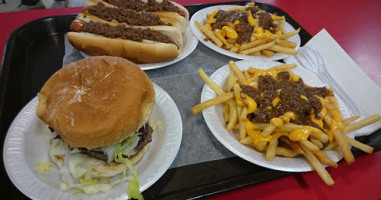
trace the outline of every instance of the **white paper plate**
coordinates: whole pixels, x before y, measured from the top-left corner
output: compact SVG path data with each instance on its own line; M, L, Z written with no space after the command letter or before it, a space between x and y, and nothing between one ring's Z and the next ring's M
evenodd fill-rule
M231 131L227 131L223 113L223 105L217 105L204 110L203 109L203 114L205 121L212 133L225 147L238 156L252 163L271 169L283 171L295 172L312 171L311 167L304 158L287 158L276 156L274 160L270 161L265 160L264 154L248 146L244 145L239 142ZM257 59L258 60L247 60L237 61L236 63L241 70L247 69L251 66L256 68L265 69L281 64L280 62ZM301 67L296 67L293 72L301 77L306 84L317 87L326 86L314 74ZM221 88L226 88L226 81L230 71L228 65L225 65L212 74L211 77ZM216 96L212 89L206 85L203 88L201 95L201 103ZM326 151L327 155L333 160L337 162L343 157L340 151ZM344 118L349 115L345 106L339 101L340 110Z
M137 65L143 70L148 70L160 68L165 67L167 66L178 62L185 58L193 52L197 46L198 42L197 38L195 38L190 29L189 24L185 27L185 31L183 34L183 49L179 56L173 60L165 62L154 63L138 64ZM89 57L91 56L80 51L81 55L85 57Z
M71 190L64 192L59 189L60 177L58 167L54 166L53 172L45 173L37 171L35 166L38 160L44 162L49 161L48 151L49 145L49 137L45 134L51 134L47 127L35 114L38 101L37 96L27 104L19 113L11 125L6 136L4 146L3 157L6 170L11 180L19 190L32 199L68 199L72 200L77 199L127 199L126 190L128 186L128 182L119 184L113 187L109 192L93 195L75 194L76 190ZM182 136L182 123L179 111L173 99L160 87L154 84L156 96L156 103L151 117L154 121L162 124L162 128L154 131L150 148L136 168L139 175L140 191L144 191L157 181L171 165L179 149Z
M240 5L217 5L219 6L214 6L205 8L198 11L193 15L190 21L190 26L193 33L199 41L208 47L224 55L239 59L251 59L249 60L261 58L268 60L280 60L289 56L291 55L281 53L277 53L272 57L267 57L262 55L260 56L252 56L235 53L232 52L219 47L209 40L205 40L206 37L204 35L195 25L195 21L197 21L203 24L205 24L207 15L220 8L222 10L226 10L230 8L243 7ZM296 46L295 50L298 50L300 46L301 40L299 34L287 39L290 41L297 43L297 48ZM286 32L290 32L296 30L290 24L286 22L285 25Z

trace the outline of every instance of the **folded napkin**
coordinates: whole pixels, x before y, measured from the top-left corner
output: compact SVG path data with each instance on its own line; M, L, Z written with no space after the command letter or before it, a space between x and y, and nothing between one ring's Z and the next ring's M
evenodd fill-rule
M361 69L350 57L334 39L324 28L318 33L314 37L304 45L315 49L324 57L326 65L330 74L342 88L348 93L359 108L362 113L361 119L374 114L381 114L381 88L362 71ZM381 122L378 122L363 128L353 133L356 136L368 135L381 128ZM283 60L287 63L291 63L306 67L296 60L295 56L291 56ZM298 50L303 52L303 47Z

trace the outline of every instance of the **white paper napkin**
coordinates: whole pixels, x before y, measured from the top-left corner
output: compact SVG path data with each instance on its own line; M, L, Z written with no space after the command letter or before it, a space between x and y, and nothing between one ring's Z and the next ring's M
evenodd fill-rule
M381 114L381 88L362 71L361 69L350 57L334 39L324 28L319 33L314 36L306 45L319 51L324 58L329 72L331 75L337 82L352 98L360 109L362 113L361 119L374 114ZM358 130L354 134L357 136L368 135L381 128L381 121ZM303 66L295 59L294 55L284 59L286 63L291 63L298 64L298 66ZM299 51L303 51L302 47Z

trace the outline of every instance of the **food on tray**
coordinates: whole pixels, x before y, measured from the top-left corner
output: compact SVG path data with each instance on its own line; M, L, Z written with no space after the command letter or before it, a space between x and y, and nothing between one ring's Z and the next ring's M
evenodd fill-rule
M350 149L350 145L368 153L372 153L373 148L347 136L346 133L356 130L381 119L379 115L371 116L358 122L354 122L358 117L343 119L338 103L332 90L326 87L315 87L306 85L300 77L291 71L297 65L289 64L280 65L265 70L252 67L242 72L234 62L230 60L229 67L232 71L227 80L227 88L221 88L200 69L198 74L210 88L216 93L217 97L201 103L193 107L191 111L195 114L211 106L224 103L224 116L227 130L232 131L240 142L264 153L265 159L269 161L273 160L275 156L291 157L304 156L327 185L333 185L334 181L322 165L337 167L337 163L324 153L324 150L339 149L343 154L344 158L348 164L354 162L354 157Z
M67 33L68 40L74 47L83 52L90 55L106 55L123 57L137 63L149 63L169 61L175 59L181 52L183 48L183 38L182 34L189 19L189 13L184 7L174 2L166 0L160 1L152 1L144 2L140 0L127 1L117 0L87 0L84 11L78 15L71 25L71 32Z
M298 46L296 43L289 41L287 39L299 33L300 28L294 31L286 33L285 30L285 17L274 14L270 14L260 9L253 2L244 7L238 7L225 10L218 9L206 16L205 24L202 22L195 21L195 23L198 28L206 37L206 39L210 40L219 47L230 51L236 53L247 55L263 55L271 58L275 53L282 53L295 55L298 52L294 49Z
M146 74L135 64L123 58L106 56L94 56L69 64L62 68L49 78L40 91L38 98L39 102L36 113L39 118L49 126L53 133L49 154L51 159L60 169L62 181L60 189L65 190L76 188L81 192L88 194L107 191L114 185L121 182L129 181L128 192L129 197L138 199L142 196L139 191L138 175L134 167L143 157L149 148L152 138L153 130L148 122L155 102L155 95L152 83Z

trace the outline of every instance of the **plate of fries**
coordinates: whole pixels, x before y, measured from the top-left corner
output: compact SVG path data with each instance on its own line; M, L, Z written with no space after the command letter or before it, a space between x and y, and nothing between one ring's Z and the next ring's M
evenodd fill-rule
M349 116L351 112L347 111L345 105L334 97L333 91L325 86L316 75L305 69L292 64L285 64L274 61L257 59L253 60L231 61L226 65L220 68L209 77L201 68L198 73L201 79L206 83L201 94L201 103L193 107L191 111L194 115L202 111L206 123L214 136L227 148L238 156L257 165L276 170L292 172L302 172L316 170L324 182L328 185L333 185L334 181L324 167L328 166L337 167L337 162L343 158L349 164L355 161L349 146L352 146L368 153L373 152L373 147L368 146L353 139L354 131L381 119L380 115L373 115L357 122L358 116ZM290 82L298 82L301 77L302 83L306 88L326 88L328 95L319 97L322 107L320 113L309 113L311 119L317 126L296 123L294 113L290 112L282 113L267 122L262 123L252 122L253 114L259 116L256 101L243 90L246 85L259 88L259 76L271 76L275 79L280 79L278 75L284 72L288 73ZM312 97L308 95L299 95L301 99L312 102ZM277 97L272 102L274 107L269 109L275 109L274 101ZM320 120L316 120L318 115L320 116ZM282 95L278 91L278 96Z
M248 7L255 7L258 9L253 2L245 6L235 5L221 5L209 7L200 10L193 15L190 21L190 26L193 33L198 40L208 47L224 55L239 59L252 59L263 58L271 60L280 60L289 56L297 54L301 41L299 34L300 28L296 29L291 25L285 21L285 17L274 14L270 15L274 27L266 28L261 27L258 18L257 20L258 14L253 13L243 10ZM241 14L249 17L231 22L224 22L220 23L215 17L219 11L229 11L246 12ZM239 24L244 24L252 26L250 29L250 36L246 36L246 39L239 39L243 37L243 31L240 31ZM259 9L258 13L262 12L267 13L264 11ZM225 25L215 25L217 23Z

